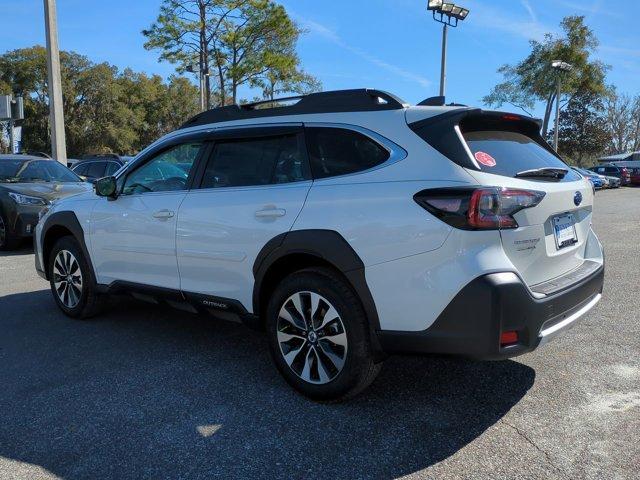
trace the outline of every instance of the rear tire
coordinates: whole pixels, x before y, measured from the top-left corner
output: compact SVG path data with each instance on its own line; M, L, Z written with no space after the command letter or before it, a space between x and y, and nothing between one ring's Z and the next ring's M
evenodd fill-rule
M375 364L369 334L369 327L364 310L357 296L350 286L339 274L328 268L310 268L289 275L277 286L268 304L266 321L270 351L277 368L292 387L309 398L320 401L340 401L353 397L366 388L376 378L382 363Z
M96 315L101 309L103 301L103 296L97 292L97 285L91 269L76 239L71 236L65 236L58 240L51 251L49 257L48 273L52 293L57 304L64 314L74 319L86 319Z
M0 251L8 251L16 249L20 243L20 238L11 233L7 222L3 213L0 210Z

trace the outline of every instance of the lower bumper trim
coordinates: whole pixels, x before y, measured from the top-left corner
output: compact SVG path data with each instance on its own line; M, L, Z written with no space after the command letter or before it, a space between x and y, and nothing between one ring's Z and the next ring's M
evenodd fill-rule
M386 353L455 355L486 360L497 360L514 357L532 351L571 326L598 303L601 298L604 281L604 264L597 271L559 293L541 298L534 298L528 288L516 274L506 272L484 275L472 281L460 291L428 329L416 332L396 331L377 331L381 346ZM517 331L518 343L506 346L500 346L500 335L506 331Z
M543 328L540 333L539 337L541 338L539 345L542 345L546 343L563 331L574 324L575 322L589 311L601 300L602 294L598 294L593 298L588 303L565 319L547 328Z

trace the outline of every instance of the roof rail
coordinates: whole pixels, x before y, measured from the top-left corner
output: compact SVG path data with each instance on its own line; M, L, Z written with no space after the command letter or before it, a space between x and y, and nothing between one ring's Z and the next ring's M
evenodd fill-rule
M407 105L404 101L392 94L384 91L372 89L354 89L313 93L306 95L262 101L240 105L231 105L213 109L200 113L189 120L180 128L187 128L202 125L238 120L265 117L306 114L394 110L403 109ZM282 106L281 103L287 103L296 100L292 105ZM269 104L274 105L270 108L263 108Z

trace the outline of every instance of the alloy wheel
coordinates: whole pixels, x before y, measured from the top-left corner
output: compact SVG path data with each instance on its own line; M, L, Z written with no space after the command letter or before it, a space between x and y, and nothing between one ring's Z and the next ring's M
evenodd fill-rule
M69 250L61 250L57 255L53 267L53 281L56 293L61 302L68 308L72 309L77 306L81 299L83 283L82 273L78 262L75 256Z
M304 381L314 384L326 384L336 378L343 368L346 360L348 345L347 334L342 320L337 311L327 299L317 293L306 291L294 293L285 301L280 310L277 325L277 338L281 353L286 363L293 372Z

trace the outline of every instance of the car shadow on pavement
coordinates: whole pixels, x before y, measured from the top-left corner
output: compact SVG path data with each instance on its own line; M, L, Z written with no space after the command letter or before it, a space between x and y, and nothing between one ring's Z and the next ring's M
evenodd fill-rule
M291 391L271 364L264 336L238 325L124 300L101 316L91 321L73 321L60 314L47 290L0 297L0 457L39 466L62 478L313 478L393 478L412 473L448 458L496 423L524 396L534 382L535 370L514 361L487 363L437 358L397 357L388 359L375 383L358 398L342 404L317 404Z
M24 244L13 250L5 251L0 251L0 257L9 257L33 254L34 252L33 246L30 243L26 242Z

